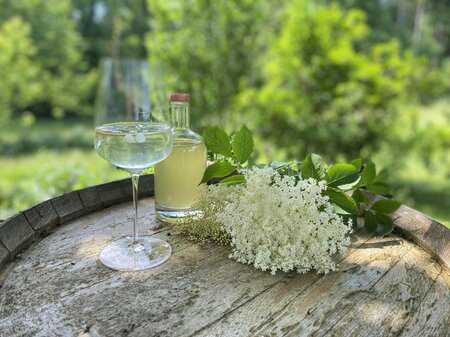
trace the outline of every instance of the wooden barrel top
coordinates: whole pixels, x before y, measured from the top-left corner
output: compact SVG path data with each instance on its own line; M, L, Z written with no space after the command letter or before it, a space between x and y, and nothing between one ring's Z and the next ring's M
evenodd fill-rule
M21 336L243 336L450 336L450 287L449 260L450 230L409 208L403 206L396 215L396 225L402 230L384 238L358 232L352 236L352 244L345 256L337 256L339 270L326 275L286 273L278 273L274 276L228 259L229 247L189 242L185 237L175 234L170 226L159 223L152 225L154 218L153 181L150 175L143 180L143 198L140 202L141 234L153 234L172 244L173 254L167 263L148 271L132 272L117 272L104 267L98 260L98 253L108 242L131 232L132 208L129 191L125 186L130 180L90 188L99 199L99 205L88 204L87 191L76 191L62 197L66 202L52 200L22 213L0 225L0 260L4 267L0 274L0 337ZM29 225L34 234L26 234Z

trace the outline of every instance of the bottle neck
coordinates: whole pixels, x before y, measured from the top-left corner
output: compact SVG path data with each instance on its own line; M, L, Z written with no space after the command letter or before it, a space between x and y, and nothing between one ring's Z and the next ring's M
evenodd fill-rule
M189 103L173 102L170 105L171 126L175 129L188 129L189 127Z

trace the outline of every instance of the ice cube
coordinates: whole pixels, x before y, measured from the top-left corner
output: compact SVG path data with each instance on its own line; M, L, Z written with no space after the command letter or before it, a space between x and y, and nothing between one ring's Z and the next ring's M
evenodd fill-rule
M136 141L134 136L133 135L128 133L129 134L124 135L126 136L124 137L126 142L129 143L134 143Z
M142 133L138 133L135 137L137 143L144 143L146 139L144 134Z

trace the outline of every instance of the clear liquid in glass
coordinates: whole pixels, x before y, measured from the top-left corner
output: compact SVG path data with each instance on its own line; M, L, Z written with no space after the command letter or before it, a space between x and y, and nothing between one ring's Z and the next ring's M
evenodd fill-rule
M171 127L165 124L140 122L126 122L124 123L114 123L106 124L96 127L95 140L95 147L97 152L100 156L116 166L127 170L131 172L139 172L145 169L167 157L172 148L172 132Z

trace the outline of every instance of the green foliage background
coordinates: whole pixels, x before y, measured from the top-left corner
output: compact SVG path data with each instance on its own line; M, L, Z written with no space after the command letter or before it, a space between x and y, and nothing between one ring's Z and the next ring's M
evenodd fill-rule
M117 170L105 164L92 153L92 118L94 114L99 61L104 57L148 58L156 94L165 96L171 91L187 91L193 96L191 123L199 133L207 124L218 124L232 130L244 123L253 131L257 153L251 160L258 162L297 160L312 152L320 153L328 162L350 160L356 157L371 158L380 167L390 167L399 198L445 222L449 220L450 190L450 102L446 99L450 89L450 26L446 24L450 6L445 0L376 0L372 1L342 0L338 1L286 0L171 1L157 0L28 0L18 1L0 0L0 160L2 164L0 179L0 205L2 218L62 191L115 178ZM70 158L78 155L84 152L82 169L74 169ZM61 158L53 165L44 165L45 158ZM36 186L35 192L26 193L26 185ZM55 178L44 183L43 175ZM53 172L62 171L66 173L54 176ZM42 168L42 175L36 173L37 168Z

